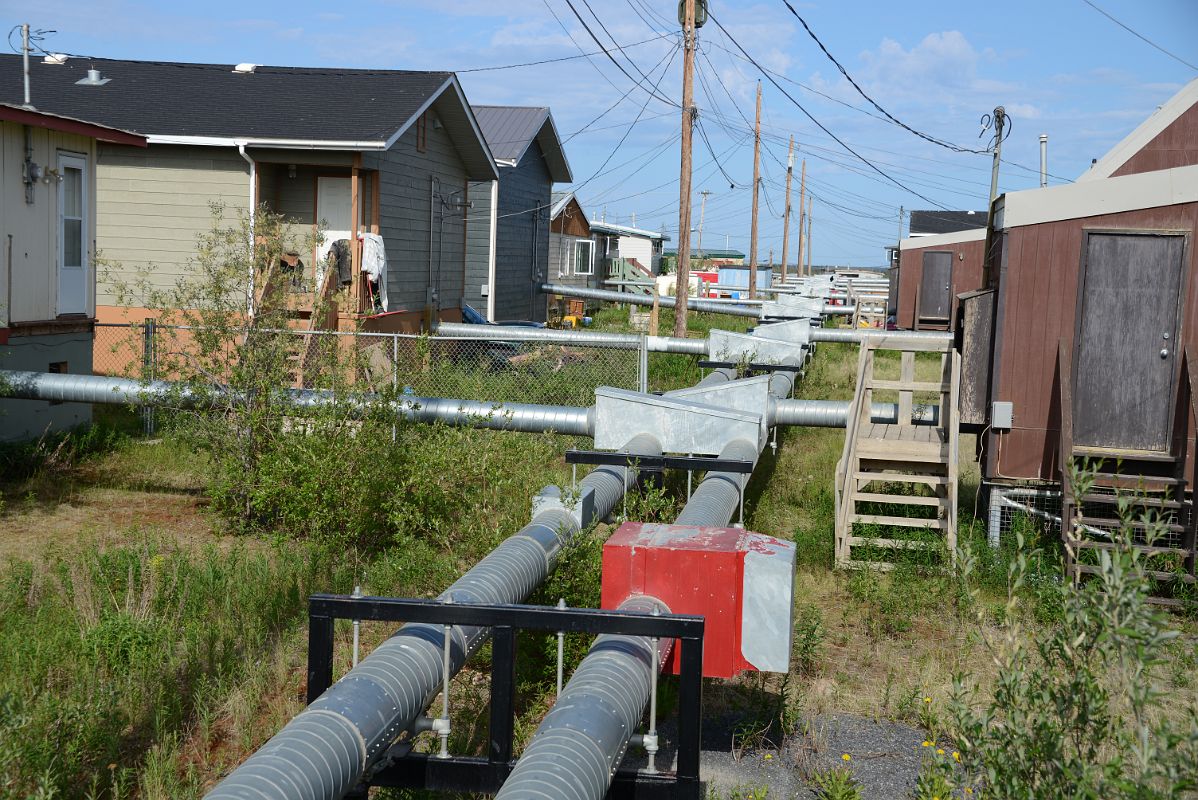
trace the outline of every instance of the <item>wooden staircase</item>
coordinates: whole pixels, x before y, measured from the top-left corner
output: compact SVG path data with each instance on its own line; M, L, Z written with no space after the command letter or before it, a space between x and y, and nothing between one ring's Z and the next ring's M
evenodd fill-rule
M959 413L957 407L960 367L959 355L948 344L907 339L897 336L871 337L862 344L858 364L856 392L849 410L844 448L836 473L835 557L837 566L892 569L893 559L911 551L937 551L943 544L951 558L956 546ZM936 424L916 424L916 393L936 397L941 412ZM916 381L917 353L939 352L938 380ZM875 423L870 414L873 402L889 402L887 395L897 395L898 421ZM898 351L898 379L878 377L882 351ZM918 531L935 531L937 536L918 535Z
M1062 531L1067 573L1077 585L1085 576L1098 573L1096 553L1123 546L1117 540L1120 530L1130 537L1130 546L1144 559L1145 571L1167 595L1151 597L1154 602L1169 605L1179 604L1167 587L1174 582L1195 583L1198 519L1188 492L1186 419L1191 411L1198 412L1198 381L1190 348L1184 353L1180 408L1170 451L1160 453L1099 451L1078 446L1073 442L1071 349L1064 339L1058 345L1060 432L1058 469L1062 488Z

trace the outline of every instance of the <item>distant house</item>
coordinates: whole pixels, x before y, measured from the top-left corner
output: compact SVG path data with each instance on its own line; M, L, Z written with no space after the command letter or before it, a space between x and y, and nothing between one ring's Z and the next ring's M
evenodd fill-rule
M663 233L624 225L592 220L590 226L596 245L596 257L602 271L604 283L623 281L649 282L661 272L661 265L664 243L669 237Z
M897 274L891 306L896 315L897 326L901 329L950 329L958 307L958 295L981 288L983 254L986 235L987 212L983 211L957 211L917 210L910 213L909 237L899 242Z
M304 264L304 283L312 296L334 296L339 310L334 319L309 320L312 327L416 330L433 318L460 319L466 281L467 182L497 178L494 160L453 73L164 63L97 59L51 59L33 64L32 82L38 107L135 131L147 137L148 149L121 143L102 144L97 153L97 246L121 279L147 268L159 287L176 283L195 251L196 237L211 228L210 204L220 203L228 214L249 214L261 204L298 222L298 233L312 232L322 223L327 239L318 251L296 254ZM385 276L374 288L362 276L360 235L378 234L385 250ZM118 306L113 284L101 281L97 289L96 314L103 322L142 318L147 310ZM21 84L21 57L0 55L0 100L10 100ZM323 260L335 240L345 240L343 251L352 264L344 284ZM275 265L262 265L253 285L258 296L275 281Z
M472 107L481 129L495 159L499 179L470 183L466 289L463 300L491 320L546 320L546 299L537 286L549 276L551 193L554 182L568 182L573 179L550 111L543 107L477 106Z
M700 268L708 269L729 266L740 266L744 264L746 256L743 252L732 250L712 250L706 249L699 251L692 249L690 255L691 269ZM662 269L671 272L677 272L677 250L665 250L662 255Z
M550 216L549 276L552 281L563 285L598 288L602 279L601 270L597 270L596 246L593 238L589 221L576 196L571 192L553 193Z
M6 275L0 283L0 369L91 374L96 300L95 244L96 230L96 141L133 149L147 146L143 137L117 129L12 104L0 104L0 236ZM50 429L64 429L90 420L91 408L88 404L0 400L0 441L33 438Z

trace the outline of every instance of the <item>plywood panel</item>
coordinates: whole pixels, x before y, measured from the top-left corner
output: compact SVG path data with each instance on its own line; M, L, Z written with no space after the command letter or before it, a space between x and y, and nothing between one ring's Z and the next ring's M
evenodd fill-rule
M896 303L897 310L896 319L898 327L905 329L914 329L916 292L922 278L923 254L927 251L951 251L954 255L952 274L952 313L955 319L958 295L983 288L982 275L983 257L985 244L983 240L944 246L932 246L901 251L897 280Z

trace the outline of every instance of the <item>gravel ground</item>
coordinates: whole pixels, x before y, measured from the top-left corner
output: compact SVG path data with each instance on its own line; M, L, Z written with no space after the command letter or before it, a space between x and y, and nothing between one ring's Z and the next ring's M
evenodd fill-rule
M737 753L733 750L732 732L740 718L704 720L701 762L701 775L710 797L725 800L760 797L753 790L768 789L769 800L783 800L815 798L815 793L807 787L806 776L817 770L844 765L842 754L849 754L852 772L861 786L863 798L882 800L907 798L919 772L921 743L926 736L920 729L905 724L844 714L809 717L801 726L802 732L786 739L780 746L770 745ZM657 763L673 765L676 754L673 747L676 731L672 720L662 727L663 749ZM625 768L644 767L644 756L632 751L624 763Z

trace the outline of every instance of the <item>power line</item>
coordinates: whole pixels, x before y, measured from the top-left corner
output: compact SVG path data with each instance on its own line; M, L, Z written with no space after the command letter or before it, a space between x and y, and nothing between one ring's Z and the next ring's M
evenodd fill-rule
M799 21L809 36L819 47L824 54L837 68L859 94L890 121L896 125L924 140L955 152L978 154L986 154L988 151L962 147L926 134L902 122L885 109L863 90L846 69L831 53L810 27L806 21L795 9L789 0L781 0L794 17Z
M594 32L575 6L571 0L565 0L567 5L586 31L601 49L604 55L630 80L644 89L644 85L630 74L611 53ZM675 107L680 107L679 103L658 93L656 87L651 90L647 89L652 97ZM642 72L645 82L650 79Z
M1193 70L1198 72L1198 67L1162 47L1122 22L1089 0L1081 0L1086 4L1125 30L1132 34L1157 50Z
M871 169L896 186L923 200L944 210L949 209L905 185L875 165L847 144L818 120L765 70L759 65L726 29L709 9L708 16L757 69L763 73L779 91L791 101L805 116L846 150L857 158Z

